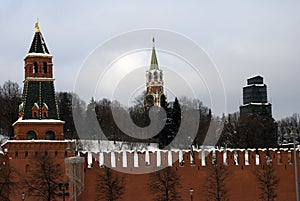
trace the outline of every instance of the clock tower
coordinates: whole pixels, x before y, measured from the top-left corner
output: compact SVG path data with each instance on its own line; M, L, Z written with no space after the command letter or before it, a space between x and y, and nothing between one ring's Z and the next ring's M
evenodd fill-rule
M163 83L164 85L163 78L163 71L159 69L156 53L155 48L155 41L153 37L153 39L151 61L149 70L146 71L146 94L144 102L146 107L149 108L153 106L157 106L160 107L162 99L166 100L166 96L164 94Z

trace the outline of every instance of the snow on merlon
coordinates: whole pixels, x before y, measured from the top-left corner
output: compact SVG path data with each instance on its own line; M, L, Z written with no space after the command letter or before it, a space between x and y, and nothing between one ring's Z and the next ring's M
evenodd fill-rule
M113 142L115 141L99 140L80 140L80 141L84 148L84 152L91 152L95 153L102 152L121 152L123 151L132 152L136 151L141 152L147 152L145 151L154 152L158 150L159 150L158 145L159 144L154 143L150 143L150 145L147 144L149 143L143 143L123 142L119 141Z

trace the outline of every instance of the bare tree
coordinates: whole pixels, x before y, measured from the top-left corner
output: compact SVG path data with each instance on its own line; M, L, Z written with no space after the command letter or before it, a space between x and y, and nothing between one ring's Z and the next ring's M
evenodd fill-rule
M77 139L78 137L75 127L72 109L72 101L74 98L74 102L77 97L76 95L71 93L65 92L60 92L56 94L56 97L59 110L59 116L61 120L65 121L64 130L64 135L65 139Z
M0 112L0 134L4 134L9 136L12 137L13 133L13 131L12 124L17 120L18 116L18 107L21 102L21 90L18 84L10 81L6 81L1 87L0 85L0 105L1 103Z
M124 178L118 175L109 168L105 166L104 171L99 173L97 180L97 196L96 201L98 200L113 201L121 200L125 190L125 187Z
M238 147L243 148L256 148L263 147L267 148L276 146L277 144L277 124L273 118L266 115L254 114L255 113L251 114L245 114L240 117L237 131L239 135L239 138Z
M228 192L226 188L226 181L229 175L229 172L226 166L221 163L219 164L207 164L207 174L204 189L207 199L208 200L213 201L211 200L220 201L227 201L229 200L228 196Z
M173 167L168 167L164 169L150 174L150 181L149 186L150 190L154 195L154 199L152 200L159 201L177 201L182 200L177 190L181 187L180 180L179 176L176 173L172 168Z
M294 141L294 137L297 142L300 142L300 114L295 113L295 114L285 118L278 121L277 120L278 126L278 135L279 139L278 139L280 144L291 143ZM293 135L296 134L295 136Z
M274 201L277 196L276 189L279 183L279 179L275 174L275 170L273 165L271 164L273 163L269 163L269 164L261 166L255 169L254 173L257 179L258 184L260 189L259 199L265 201Z
M0 164L0 200L3 201L9 201L9 193L14 193L14 188L15 190L18 184L15 181L16 175L17 177L17 172L6 164L5 162L4 162Z
M30 170L28 167L28 175L25 180L25 185L28 190L27 194L30 196L33 196L37 198L37 200L44 201L56 201L59 191L59 183L62 183L64 176L59 164L55 164L53 158L48 155L46 150L44 155L42 151L31 159L31 165Z
M228 116L227 117L223 117L225 118L224 123L224 125L221 136L220 137L217 144L218 146L227 147L231 147L231 148L235 147L239 147L239 135L238 130L239 114L240 113L236 112L232 114L228 114Z

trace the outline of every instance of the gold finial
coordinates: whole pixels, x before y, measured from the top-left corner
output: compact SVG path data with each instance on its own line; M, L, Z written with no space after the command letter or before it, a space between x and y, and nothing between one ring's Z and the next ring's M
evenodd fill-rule
M39 25L38 24L38 20L35 24L36 32L40 32Z

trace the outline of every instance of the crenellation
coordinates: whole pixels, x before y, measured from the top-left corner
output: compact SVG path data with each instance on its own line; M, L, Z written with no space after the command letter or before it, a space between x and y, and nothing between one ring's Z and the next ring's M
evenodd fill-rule
M154 168L158 168L170 166L177 167L189 167L194 166L198 167L203 166L204 168L208 164L213 164L213 158L215 158L217 164L224 164L230 167L237 167L241 168L267 164L267 160L270 160L275 165L281 166L284 165L293 165L292 151L278 151L272 150L268 152L263 150L250 150L252 149L244 150L216 150L205 151L207 150L185 151L167 151L163 150L138 152L138 151L130 152L132 151L112 152L101 152L92 154L91 152L81 154L86 158L88 168L92 168L97 162L100 167L104 165L108 167L120 169L129 169L136 168L134 169ZM24 157L25 151L18 153L18 157ZM194 156L194 163L191 163L191 156ZM28 152L28 156L35 154L31 151ZM54 151L49 151L49 154L54 154ZM269 153L270 158L266 159ZM299 158L299 150L297 150Z
M232 150L228 150L227 153L228 158L227 156L228 166L232 166L235 165L234 158L234 151Z
M276 150L272 150L274 149L270 150L269 151L269 156L272 163L274 163L275 162L276 164L276 158L277 160L276 154Z
M157 159L155 152L149 152L150 165L149 163L149 165L153 167L154 166L155 166Z
M246 150L248 151L248 161L249 165L250 165L254 166L256 163L256 150L250 149Z
M122 167L123 169L123 152L115 152L116 166L117 167Z
M239 151L235 152L237 153L237 165L241 165L244 166L245 164L245 150L241 150L243 151Z
M221 150L217 150L219 149L215 150L216 158L217 165L218 164L224 164L223 151Z
M164 167L168 166L168 152L164 150L160 150L162 151L158 151L157 153L160 153L161 157L161 165L160 166Z
M260 158L260 164L266 164L267 162L267 152L264 150L258 150L259 160Z
M132 153L128 152L126 152L127 160L127 167L130 168L134 167L134 163L133 160L134 162L134 157Z

